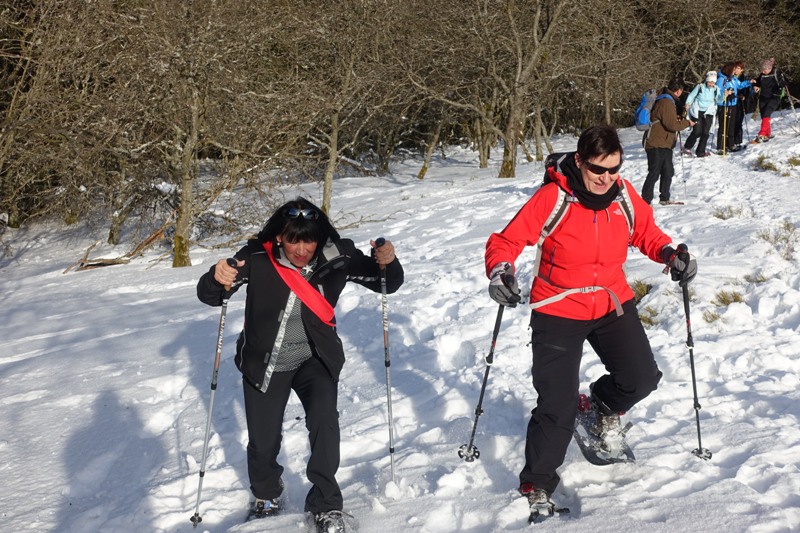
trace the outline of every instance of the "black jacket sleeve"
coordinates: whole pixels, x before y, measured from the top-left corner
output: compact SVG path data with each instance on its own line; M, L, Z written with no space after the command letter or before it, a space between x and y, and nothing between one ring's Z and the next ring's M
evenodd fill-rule
M365 254L353 246L352 250L348 250L348 255L350 255L350 262L348 274L348 279L365 287L375 292L381 292L381 283L380 278L381 270L372 256ZM386 273L386 289L388 294L396 292L404 282L404 271L399 259L396 256L395 259L385 267Z

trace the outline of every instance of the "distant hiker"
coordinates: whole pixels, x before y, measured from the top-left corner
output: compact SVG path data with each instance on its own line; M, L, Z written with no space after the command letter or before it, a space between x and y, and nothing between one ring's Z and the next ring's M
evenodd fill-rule
M755 80L740 80L739 78L743 71L744 66L741 61L727 63L720 69L717 79L717 86L719 90L717 104L718 102L717 148L720 154L728 152L736 152L744 148L741 143L743 119L742 110L738 104L740 90L750 87Z
M717 77L716 71L708 71L705 77L704 83L697 84L687 97L685 105L687 116L690 120L696 121L693 128L684 145L684 152L687 156L692 154L692 149L697 141L697 149L695 153L699 157L705 157L710 155L706 148L710 131L715 118L717 105L716 100L718 89L716 85Z
M284 413L290 393L293 389L305 409L305 425L309 432L310 450L306 474L312 486L305 499L305 511L313 514L319 530L344 526L342 494L335 477L340 461L340 435L337 406L337 384L345 358L333 311L346 282L354 282L376 292L381 292L380 269L385 266L387 292L393 293L403 284L404 273L391 242L387 241L379 247L372 241L371 257L357 249L352 240L341 238L325 214L308 200L299 197L277 209L267 221L261 232L234 255L238 267L232 268L222 259L200 278L197 288L198 299L209 305L220 306L228 286L234 292L241 283L248 283L244 315L244 328L237 340L235 362L243 376L244 403L248 434L247 454L250 489L255 498L250 514L253 519L273 515L281 504L283 467L277 462L281 444Z
M488 294L500 305L513 307L522 300L515 276L515 262L525 247L535 244L555 206L561 188L572 200L561 223L543 241L539 268L534 274L530 298L532 310L532 379L538 398L528 425L524 466L519 476L521 494L526 497L531 509L554 508L550 497L561 480L556 471L562 464L575 427L580 385L580 363L585 341L589 342L608 372L590 385L592 406L600 420L594 430L599 438L612 439L622 431L619 417L655 390L661 377L623 269L630 243L656 263L668 265L675 280L685 285L695 277L697 264L687 253L677 253L671 239L656 226L652 209L620 175L624 152L616 130L611 125L592 126L580 135L576 152L569 153L558 165L547 168L549 182L540 187L501 232L491 234L486 245L485 266L490 281ZM626 204L634 211L632 233L621 203L617 201L621 192L629 195Z
M670 205L670 191L672 179L674 175L673 156L674 147L677 141L677 132L695 124L693 119L682 119L677 115L676 102L683 92L683 80L679 77L674 77L656 100L651 113L651 119L656 121L648 132L644 147L647 155L648 167L648 172L643 185L641 195L644 200L649 204L653 201L655 184L659 181L659 202L663 205Z
M759 108L759 113L761 117L761 125L760 130L754 142L767 142L772 137L771 128L771 115L779 109L780 104L781 92L786 85L786 81L782 72L775 67L775 61L773 57L762 61L760 65L761 72L756 79L755 85L758 92Z

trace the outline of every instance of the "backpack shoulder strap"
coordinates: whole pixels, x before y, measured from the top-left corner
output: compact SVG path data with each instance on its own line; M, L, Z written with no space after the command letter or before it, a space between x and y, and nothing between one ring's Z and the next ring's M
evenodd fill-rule
M616 200L619 203L628 224L629 232L629 243L633 236L635 220L635 212L632 207L632 204L628 190L625 186L624 181L620 180L620 190Z
M537 244L536 255L533 270L533 277L538 275L541 261L543 241L551 234L566 216L570 202L577 201L565 192L561 187L557 187L557 195L555 204L542 227Z

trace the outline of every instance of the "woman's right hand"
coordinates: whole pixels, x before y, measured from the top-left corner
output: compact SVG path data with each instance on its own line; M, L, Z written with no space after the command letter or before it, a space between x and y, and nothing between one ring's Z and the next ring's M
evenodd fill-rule
M221 259L215 264L214 278L218 283L228 288L234 284L238 273L237 269L245 264L245 261L241 260L234 260L236 264L236 268L229 264L230 259Z

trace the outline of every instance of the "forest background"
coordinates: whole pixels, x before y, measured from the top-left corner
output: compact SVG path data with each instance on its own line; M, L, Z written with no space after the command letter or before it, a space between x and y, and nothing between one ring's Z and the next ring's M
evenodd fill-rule
M291 182L317 180L323 184L322 207L329 212L334 178L341 170L366 175L388 173L391 160L414 157L423 161L418 177L424 180L427 164L438 146L461 145L477 151L481 168L487 168L493 147L503 146L499 177L515 177L517 156L539 161L552 150L551 134L577 132L598 121L628 127L643 91L664 85L673 74L683 76L689 87L728 61L744 61L746 77L756 76L761 59L773 56L790 79L800 80L800 4L794 0L338 0L227 1L223 0L13 0L0 3L0 253L12 253L2 241L2 230L41 218L60 219L65 225L88 223L106 236L109 244L130 244L130 252L115 261L125 261L155 243L165 244L173 266L189 266L191 246L224 246L244 240L240 228L258 228L276 204L285 201L273 189Z

